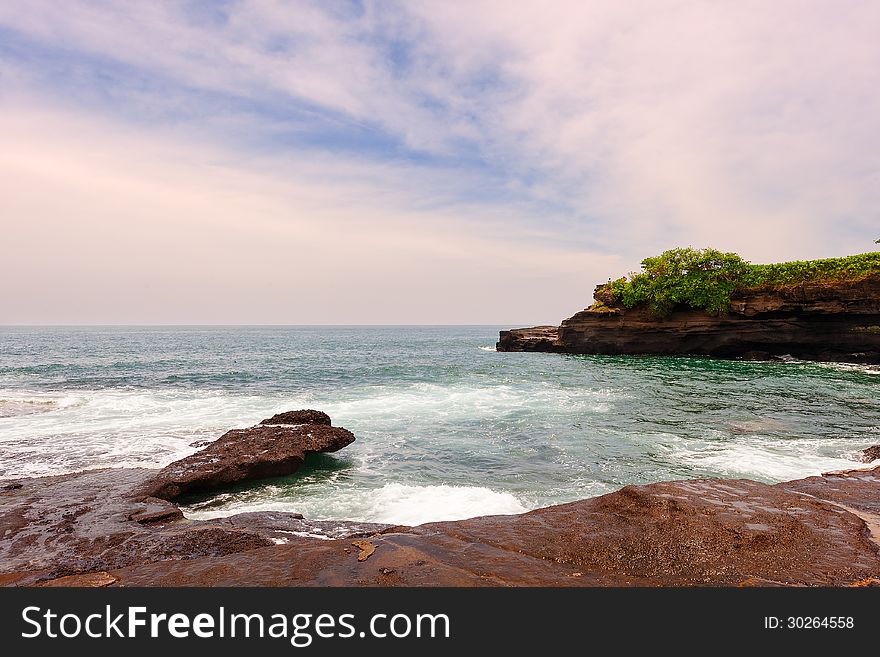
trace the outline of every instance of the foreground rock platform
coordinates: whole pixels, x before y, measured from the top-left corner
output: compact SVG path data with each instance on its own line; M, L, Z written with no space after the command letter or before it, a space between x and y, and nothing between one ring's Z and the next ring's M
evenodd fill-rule
M698 310L680 309L663 318L657 318L644 308L627 309L609 299L602 299L602 285L596 288L596 297L602 304L584 310L562 321L559 327L542 326L501 331L496 349L505 352L528 351L615 355L694 355L761 360L787 355L806 360L837 361L873 364L880 363L880 276L874 275L857 280L834 283L806 283L773 290L757 289L739 292L732 298L729 313L714 317Z
M365 560L358 560L365 541L318 541L299 538L284 544L226 556L200 557L184 562L139 564L111 571L117 585L226 586L332 585L337 586L788 586L844 586L880 584L880 546L854 500L846 506L798 491L796 481L787 486L771 486L751 481L697 480L627 487L607 495L512 516L499 516L387 529L367 538L373 550ZM852 479L868 487L875 500L880 483L880 472L875 470Z
M299 428L300 451L338 443L328 440L329 423L279 426L272 422L240 442L249 448L237 451L244 464L239 470L229 445L202 452L218 455L219 470L201 469L205 457L183 459L159 472L145 469L103 469L60 476L0 482L0 584L24 586L707 586L880 586L880 467L840 472L773 485L746 480L707 479L628 486L607 495L509 516L492 516L410 527L339 521L311 521L291 512L244 513L202 522L186 519L174 503L157 495L180 489L182 479L167 472L204 472L211 485L222 485L228 471L255 476L262 472L255 444L275 455L271 442L282 443L281 454L292 451L290 432L265 433L261 430Z

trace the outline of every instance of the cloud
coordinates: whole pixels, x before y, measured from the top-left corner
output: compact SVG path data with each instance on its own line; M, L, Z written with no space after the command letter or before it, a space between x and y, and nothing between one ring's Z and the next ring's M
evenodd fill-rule
M18 244L2 266L40 283L18 286L9 321L204 321L331 322L555 321L588 303L592 284L634 268L643 256L687 243L734 250L755 261L839 255L871 249L880 203L880 93L874 63L880 59L880 6L863 2L694 3L616 2L329 3L260 1L167 3L71 2L60 13L55 3L35 1L0 5L0 125L4 131L3 174L10 191L0 202ZM306 304L282 310L276 299L293 291ZM113 283L128 284L129 300Z
M207 147L178 146L169 137L132 135L126 128L53 114L0 113L0 131L9 136L0 157L0 178L9 182L0 202L5 222L0 262L5 322L138 323L492 323L559 314L558 299L541 298L545 286L568 287L568 300L586 298L587 285L617 258L486 234L474 229L456 212L418 209L418 200L396 192L396 181L407 176L421 191L429 187L412 168L379 168L323 159L304 164L275 157L251 160L246 168ZM536 297L525 318L516 300L525 294Z

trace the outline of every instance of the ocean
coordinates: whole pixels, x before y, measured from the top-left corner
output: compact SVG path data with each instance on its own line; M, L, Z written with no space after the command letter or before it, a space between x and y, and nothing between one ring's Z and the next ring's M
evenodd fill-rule
M208 518L242 511L279 510L303 513L309 519L340 519L409 524L493 514L506 514L602 494L630 484L700 477L746 478L775 482L856 466L855 452L880 441L880 370L867 366L797 362L741 362L694 358L585 356L494 352L499 326L377 327L0 327L0 478L43 476L101 467L159 467L195 451L192 442L215 438L230 428L249 426L277 412L305 408L321 409L358 436L356 443L335 454L311 456L295 475L240 487L220 495L188 499L183 511L191 518Z

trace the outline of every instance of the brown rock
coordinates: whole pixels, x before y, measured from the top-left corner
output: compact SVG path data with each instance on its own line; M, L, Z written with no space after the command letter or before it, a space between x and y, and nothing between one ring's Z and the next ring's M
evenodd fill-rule
M339 539L350 539L372 535L388 527L380 524L304 520L301 515L276 512L245 513L207 521L181 520L182 515L174 503L154 498L132 498L132 491L138 490L155 475L155 471L143 469L105 469L60 476L17 480L20 485L13 491L0 496L0 586L27 585L83 572L102 571L155 561L164 562L230 554L270 546L301 535Z
M125 585L183 585L504 586L685 586L696 585L759 586L813 585L844 586L869 582L880 577L880 554L861 516L816 496L783 487L738 480L696 480L627 487L612 494L512 516L494 516L454 522L433 523L414 528L395 527L356 544L363 554L365 545L374 549L364 565L352 570L345 548L349 542L292 538L289 543L226 556L132 566L112 572ZM878 483L858 474L849 495L851 505L860 492L876 500Z
M559 340L559 327L553 326L537 326L529 328L513 329L506 331L501 331L496 347L496 351L526 351L549 352L563 351L563 347Z
M434 523L412 528L331 521L316 522L279 512L241 514L209 521L182 520L171 502L134 493L158 484L180 486L175 480L145 469L96 470L56 477L0 482L0 585L290 586L679 586L702 585L749 586L868 586L880 580L880 467L832 473L771 486L747 480L692 480L626 487L611 494L516 515ZM331 447L338 430L325 425L261 426L211 444L229 444L230 455L213 453L221 467L234 468L233 453L249 467L294 432L300 451ZM198 463L193 468L214 483L226 477ZM358 565L353 566L351 544L358 548Z
M880 587L880 578L874 578L872 577L850 583L846 586L855 588L862 587Z
M316 452L334 452L352 443L356 439L352 433L343 428L317 424L275 425L259 425L248 429L229 431L204 449L167 466L146 486L145 495L168 500L172 500L187 492L211 491L243 481L288 475L296 471L302 464L306 454Z
M872 469L860 469L829 473L818 476L777 484L778 488L830 502L860 516L865 522L867 530L873 535L876 542L880 545L880 466Z
M376 550L376 545L367 540L352 541L352 545L359 548L359 553L356 559L360 562L366 561Z
M875 445L865 449L860 452L859 460L866 463L869 463L875 460L880 459L880 445Z
M310 424L315 424L331 426L331 419L325 412L309 409L290 411L277 414L267 419L261 421L260 425L287 425Z
M40 582L37 586L46 587L81 587L85 588L98 587L105 587L111 585L117 581L117 578L104 571L71 575Z
M184 515L175 504L165 500L152 497L147 497L133 505L134 507L128 516L128 520L133 520L141 524L145 524L163 522L169 522L182 519Z

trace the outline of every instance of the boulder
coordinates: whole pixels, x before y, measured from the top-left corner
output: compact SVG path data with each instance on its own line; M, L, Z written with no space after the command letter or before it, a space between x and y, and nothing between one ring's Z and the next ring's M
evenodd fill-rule
M306 454L318 452L334 452L352 443L356 437L344 428L330 426L330 417L318 411L295 411L277 415L254 427L229 431L203 449L164 468L151 480L143 491L144 496L172 500L185 493L212 491L245 481L289 475L296 471L304 461ZM301 420L312 420L306 423Z

